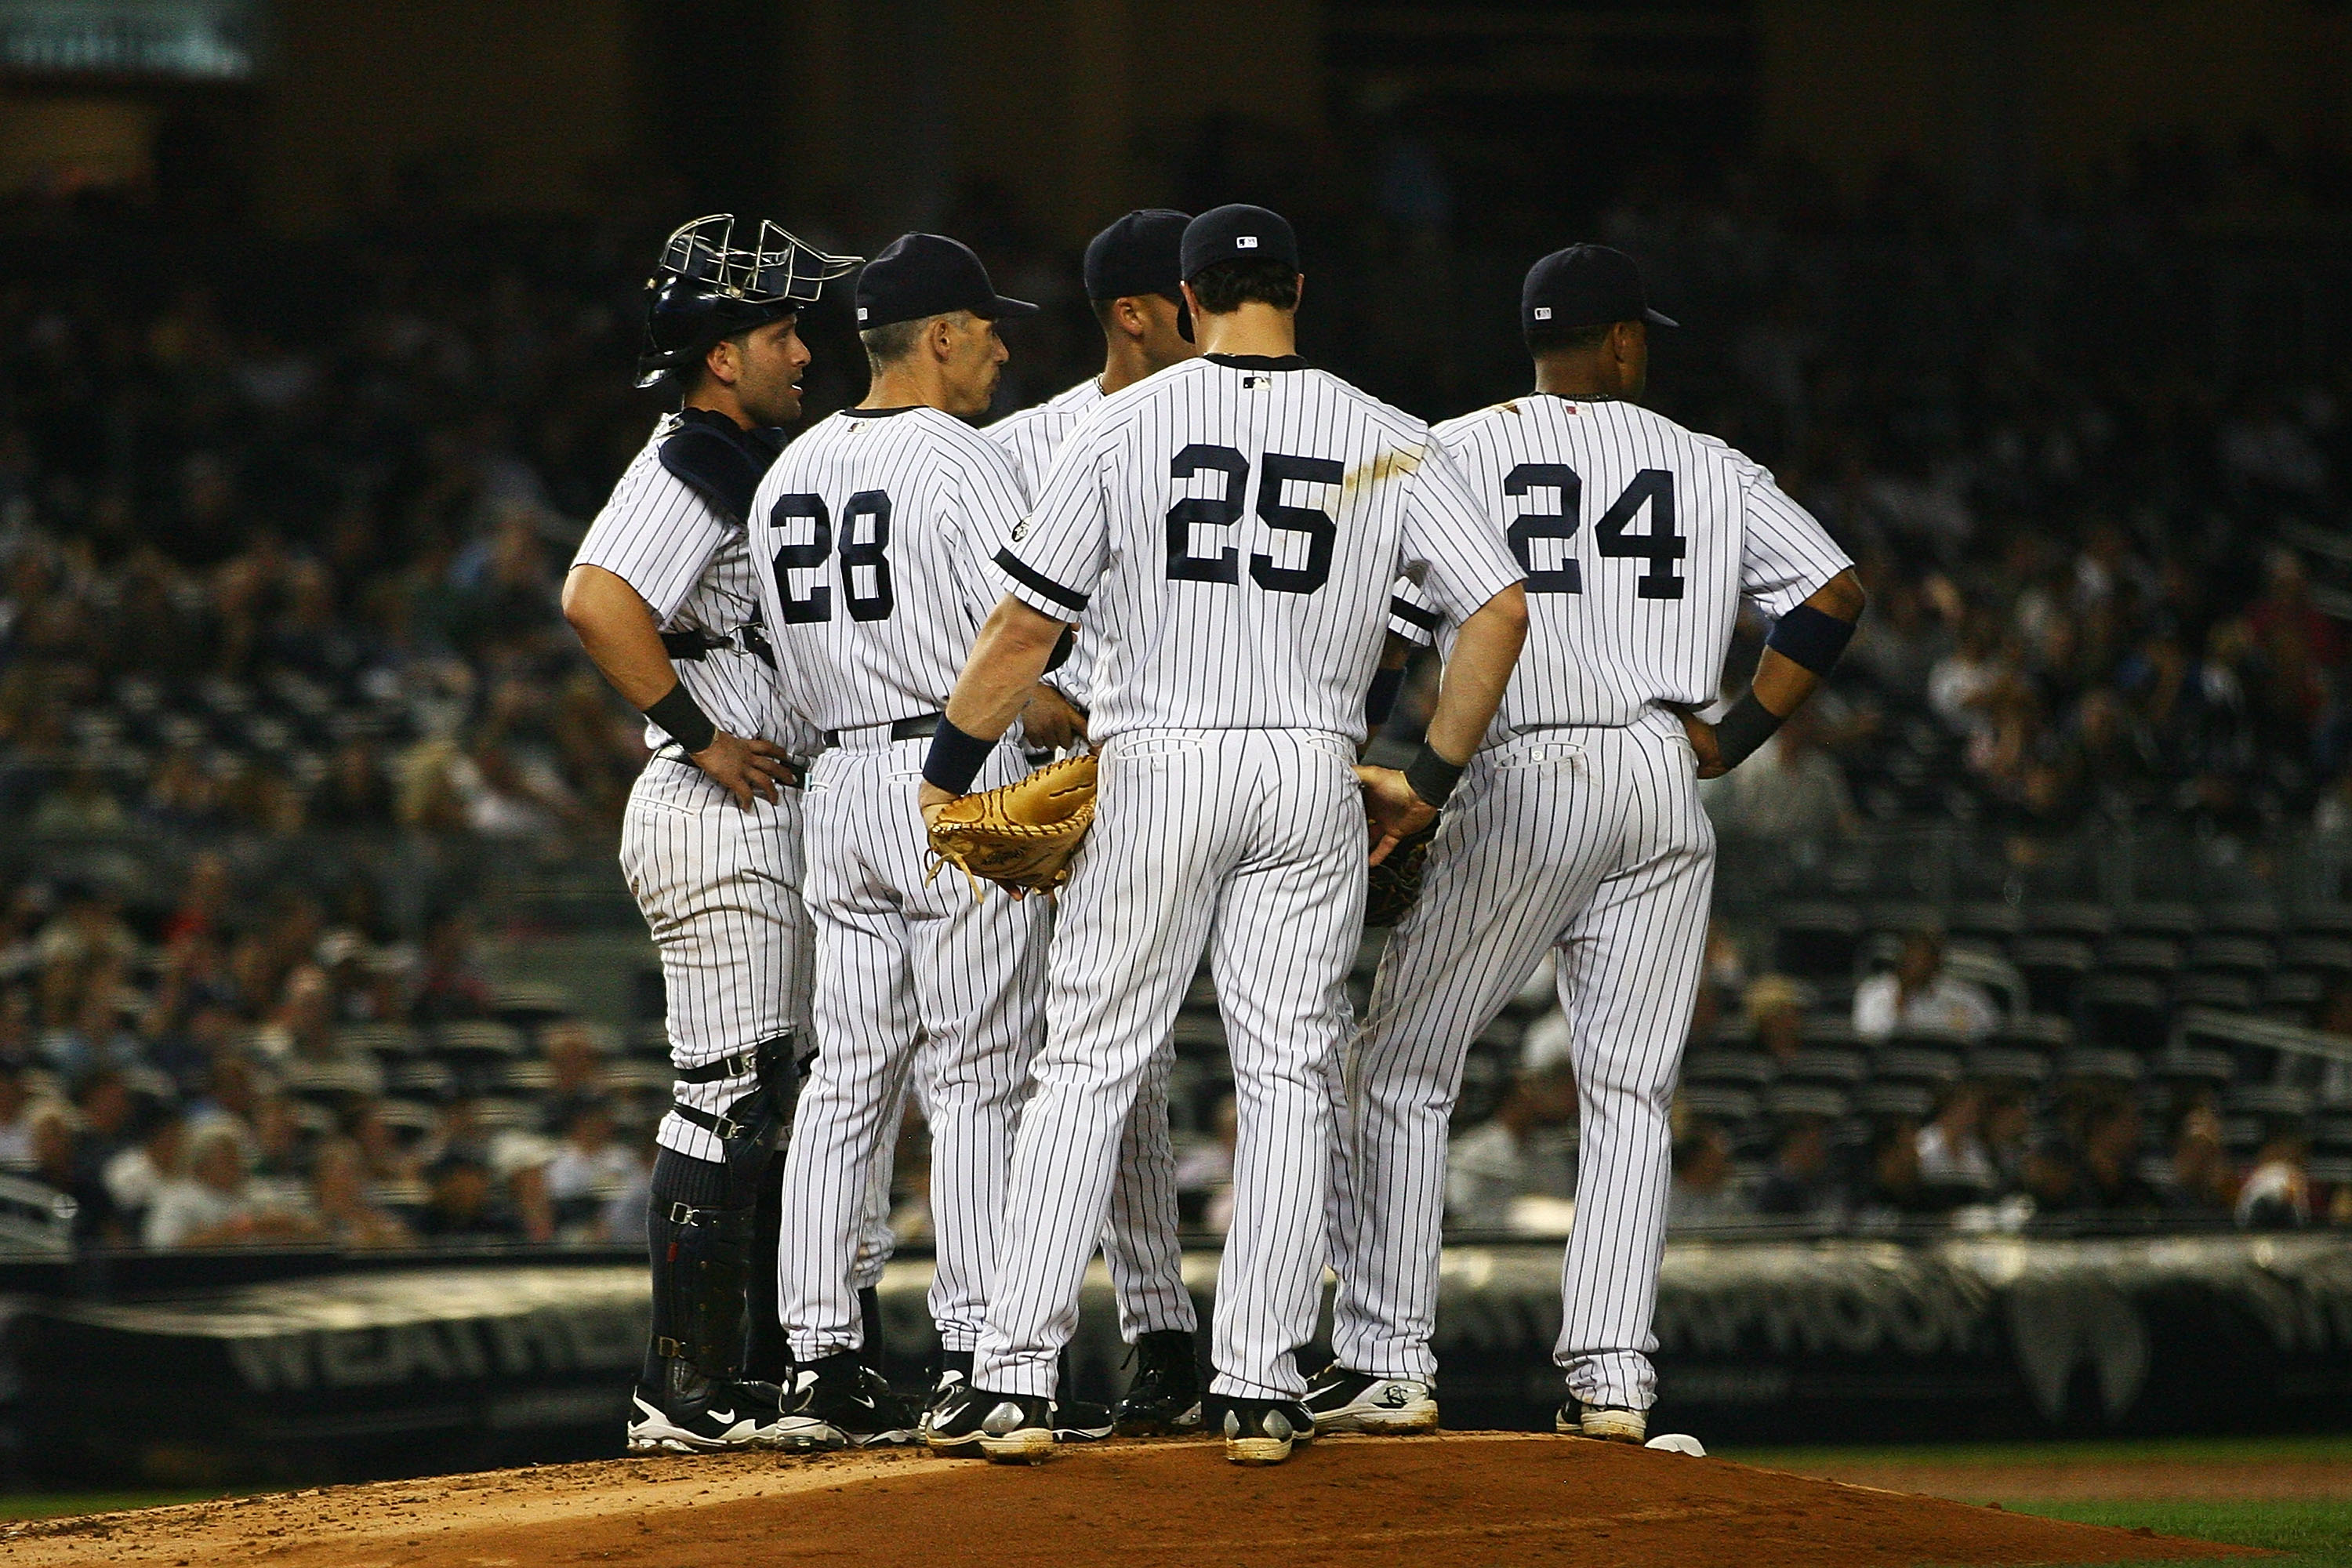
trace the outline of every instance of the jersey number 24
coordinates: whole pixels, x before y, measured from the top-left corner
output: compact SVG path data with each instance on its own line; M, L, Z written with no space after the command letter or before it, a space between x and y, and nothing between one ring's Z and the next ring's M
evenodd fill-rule
M1686 540L1677 532L1673 474L1669 470L1643 468L1593 525L1597 551L1603 557L1644 559L1646 569L1635 578L1636 596L1643 599L1681 599L1685 581L1674 567L1686 554ZM1572 468L1558 463L1522 463L1505 476L1506 496L1521 499L1539 490L1555 489L1559 497L1558 512L1523 512L1509 523L1507 540L1525 574L1527 593L1582 594L1581 563L1570 555L1553 567L1538 569L1532 558L1536 540L1570 541L1579 530L1583 480ZM1643 534L1630 533L1630 525L1646 505L1650 530Z

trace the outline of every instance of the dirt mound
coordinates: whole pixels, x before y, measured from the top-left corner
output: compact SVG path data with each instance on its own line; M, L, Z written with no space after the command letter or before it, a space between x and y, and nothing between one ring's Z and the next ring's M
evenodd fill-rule
M1213 1443L1175 1441L1080 1447L1035 1469L890 1453L804 1459L765 1457L611 1462L313 1491L16 1526L0 1534L0 1568L62 1563L269 1564L273 1568L326 1568L597 1563L646 1568L732 1563L1036 1564L1072 1568L1174 1560L1304 1565L1410 1559L1418 1568L1507 1562L1809 1568L1921 1563L2079 1563L2242 1554L2242 1550L2067 1523L1664 1453L1529 1434L1324 1440L1272 1470L1232 1467Z

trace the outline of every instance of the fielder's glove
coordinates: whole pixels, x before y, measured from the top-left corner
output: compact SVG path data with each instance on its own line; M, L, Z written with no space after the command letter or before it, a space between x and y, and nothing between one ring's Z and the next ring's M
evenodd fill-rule
M1364 922L1367 927L1393 927L1407 914L1421 891L1426 857L1439 823L1433 819L1428 826L1399 840L1381 862L1369 869Z
M1093 754L1056 762L999 788L959 798L940 809L929 829L933 860L927 880L949 864L964 873L979 898L982 880L994 881L1019 898L1032 892L1051 893L1069 879L1068 865L1093 820L1097 763Z

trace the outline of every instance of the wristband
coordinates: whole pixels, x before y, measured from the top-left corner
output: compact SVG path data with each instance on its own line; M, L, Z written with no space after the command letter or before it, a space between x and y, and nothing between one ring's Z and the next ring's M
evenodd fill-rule
M1377 731L1386 721L1401 691L1405 672L1402 667L1375 670L1367 694L1365 710L1368 731Z
M1714 728L1719 755L1727 770L1741 763L1781 726L1784 717L1772 715L1750 691L1743 696Z
M712 721L704 713L681 681L657 701L642 710L646 717L679 743L690 757L710 747L718 732Z
M921 773L925 781L959 797L966 794L995 747L995 740L973 736L958 729L942 714L936 730Z
M1854 624L1829 615L1802 603L1780 618L1767 640L1768 647L1816 675L1826 676L1834 668L1856 629Z
M1443 809L1465 770L1465 766L1448 763L1425 742L1403 771L1407 783L1418 799L1433 807Z

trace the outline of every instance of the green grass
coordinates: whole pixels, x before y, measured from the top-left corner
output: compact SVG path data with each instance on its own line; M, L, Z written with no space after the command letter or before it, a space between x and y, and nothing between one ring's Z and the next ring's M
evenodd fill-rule
M161 1490L142 1492L55 1492L0 1493L0 1521L43 1519L71 1515L105 1512L205 1501L233 1494L215 1490Z
M2352 1468L2352 1435L2271 1436L2244 1438L2200 1437L1869 1447L1739 1447L1709 1450L1716 1457L1759 1467L1784 1470L1838 1465L1910 1464L1993 1467L2012 1465L2130 1463L2155 1460L2179 1462L2257 1462L2269 1459L2341 1462Z
M2255 1500L2040 1501L2028 1499L2004 1505L2012 1510L2092 1524L2151 1528L2160 1533L2264 1547L2294 1554L2291 1563L2339 1568L2352 1562L2352 1497L2335 1500Z

